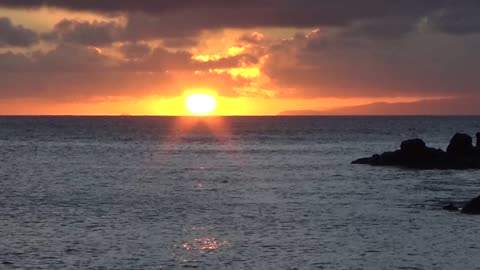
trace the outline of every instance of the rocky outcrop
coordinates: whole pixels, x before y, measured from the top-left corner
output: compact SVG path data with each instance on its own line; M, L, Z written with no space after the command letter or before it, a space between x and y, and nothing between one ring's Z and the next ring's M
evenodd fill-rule
M366 164L374 166L394 166L418 169L480 169L480 149L479 145L480 139L480 133L477 134L477 147L473 147L473 140L469 135L457 133L452 138L446 152L441 149L427 147L424 141L420 139L407 140L401 143L400 149L393 152L386 152L382 154L356 160L351 164Z
M450 211L454 212L452 211L457 211L460 209L452 203L451 203L448 205L443 207L444 210Z
M480 196L478 197L471 200L471 201L466 204L464 208L462 208L461 212L465 214L478 215L480 215Z
M479 149L480 149L480 132L476 134L476 143L477 141L476 148Z
M447 148L447 153L452 156L460 156L470 155L474 153L474 148L472 139L469 135L457 133L453 137L450 142L449 146Z

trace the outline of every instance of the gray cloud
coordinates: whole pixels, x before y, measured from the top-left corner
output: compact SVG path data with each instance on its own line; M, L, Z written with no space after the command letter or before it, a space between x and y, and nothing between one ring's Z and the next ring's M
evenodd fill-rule
M443 32L458 35L480 33L480 19L479 15L480 9L480 2L473 0L460 1L450 2L450 4L444 8L439 10L428 17L429 23L432 26Z
M121 40L124 30L121 26L114 22L105 22L93 21L93 22L74 20L70 20L64 19L55 25L53 31L43 34L42 37L47 40L62 43L68 42L71 43L75 43L83 45L100 46L109 46L114 42Z
M337 32L320 32L308 37L298 37L294 40L284 42L271 48L269 57L264 70L272 79L278 92L292 94L301 97L362 97L423 96L448 96L479 95L480 78L476 74L476 70L480 69L480 56L476 49L480 44L480 37L459 37L455 38L439 34L429 34L413 33L400 40L392 40L388 39L374 40L357 36L346 36Z
M358 36L369 37L373 39L391 39L400 38L409 33L416 31L420 20L419 18L405 17L387 17L380 19L372 19L362 20L354 23L349 27L347 27L343 30L345 35L350 36Z
M150 54L152 50L152 49L149 44L143 43L127 43L122 45L119 49L122 53L127 59L138 59L143 58Z
M199 1L193 0L174 0L158 1L154 0L140 1L129 0L109 1L100 1L86 0L82 1L72 0L68 1L52 0L37 1L33 0L4 0L0 5L11 7L36 7L47 6L65 8L76 10L86 10L102 12L142 12L154 15L161 14L163 18L169 14L188 14L192 16L179 18L182 21L190 21L191 25L195 24L214 27L283 26L305 26L341 24L345 24L353 20L390 15L418 15L443 6L443 1L433 0L405 0L401 1L389 0L366 0L362 1L350 0L321 1L311 0L256 0L234 1L212 0Z
M142 50L142 44L129 44L130 48L122 48L127 51L136 50L137 57L130 59L119 58L102 54L97 48L66 43L59 45L54 49L47 52L17 53L8 52L0 54L0 98L29 98L70 99L104 97L149 95L153 94L168 97L175 96L186 87L214 87L219 90L222 95L229 96L236 95L235 88L247 83L241 80L235 80L227 74L208 73L208 69L233 67L239 65L240 61L254 61L245 55L208 62L199 62L192 59L192 55L188 52L184 51L171 52L162 47L158 47L142 57L138 52ZM203 74L196 74L195 71L201 71Z
M249 0L242 1L239 3L231 3L221 0L206 0L202 1L190 0L164 0L160 1L156 0L144 0L140 1L134 0L98 1L94 0L13 0L3 0L0 4L2 6L20 8L36 8L45 6L62 8L74 10L78 10L104 12L119 12L142 11L154 13L162 13L169 10L183 8L192 8L205 6L222 6L226 7L242 5L245 3L250 5L256 2L255 1Z
M199 41L193 38L163 38L162 41L164 46L170 48L191 48L197 46L199 43Z
M0 47L28 47L35 44L39 41L38 35L35 32L20 25L13 25L10 19L4 17L0 17Z
M140 39L148 33L154 36L174 37L183 36L191 36L203 30L226 28L283 27L345 26L363 21L366 32L385 34L381 23L394 27L393 32L399 31L403 33L409 30L412 24L422 18L429 17L442 31L459 34L479 31L478 14L480 10L480 3L476 0L362 0L250 0L238 1L206 0L202 1L190 0L168 0L162 1L152 0L140 1L132 0L102 1L86 0L82 1L74 0L2 0L0 6L19 8L36 8L44 6L63 8L74 10L82 10L112 14L123 14L129 17L128 33L132 37L136 36ZM364 21L377 22L373 25Z
M84 21L76 19L73 20L65 19L56 24L53 30L47 33L42 34L43 39L50 42L61 43L70 43L93 46L106 47L110 46L116 42L127 42L138 43L144 41L157 40L161 40L166 47L175 48L189 48L198 45L198 41L194 38L201 32L196 30L181 32L169 26L162 26L158 19L150 16L138 14L129 16L126 27L114 21Z
M101 93L115 95L122 92L131 81L139 80L139 87L129 86L134 92L141 88L150 89L157 83L160 87L175 84L175 73L184 75L183 84L224 87L226 95L234 93L231 86L249 83L241 80L236 81L226 74L208 74L208 69L238 67L243 63L256 64L262 56L267 56L263 72L271 79L266 88L277 90L280 95L301 97L446 96L478 95L480 80L475 73L480 67L480 54L476 51L480 44L480 2L473 0L331 0L257 0L235 1L211 0L149 0L145 1L123 0L114 1L2 0L0 6L27 8L46 6L97 12L125 18L125 24L108 21L95 21L63 20L49 33L42 36L58 47L48 53L34 52L23 54L5 53L0 55L0 97L8 90L14 93L16 76L32 79L30 83L26 80L16 82L25 95L35 93L27 90L27 85L40 92L62 94L51 88L57 81L63 88L87 94L86 89L106 89ZM201 32L235 28L251 31L258 27L319 28L318 32L313 33L306 37L300 34L290 40L264 40L260 35L245 35L239 38L238 43L252 45L244 54L208 62L195 61L187 49L196 46ZM116 42L124 58L118 58L104 55L89 46L104 47L111 46ZM18 46L8 42L2 32L0 36L0 47ZM35 33L7 21L8 28ZM150 48L147 42L160 40L163 47ZM79 87L65 85L69 80L78 83ZM200 76L191 75L196 71L203 71ZM9 78L5 72L15 73ZM42 72L51 74L40 76ZM123 77L115 81L116 76Z
M90 10L96 12L106 12L115 15L123 15L126 19L126 25L121 25L115 22L89 22L74 20L65 20L57 24L52 32L42 35L45 39L60 42L68 42L96 46L108 46L117 41L137 41L163 40L165 46L173 48L186 48L198 45L197 37L205 30L217 30L226 28L287 27L335 27L344 28L346 35L363 35L371 38L390 39L399 38L406 34L417 31L418 23L426 19L433 28L449 34L467 34L480 32L480 21L476 15L480 12L480 4L473 0L458 1L448 0L366 0L362 1L352 0L321 1L307 0L280 0L224 1L215 0L199 1L184 0L176 1L132 1L128 0L114 1L50 1L26 1L7 1L0 4L9 7L33 7L48 6L66 8L76 10Z

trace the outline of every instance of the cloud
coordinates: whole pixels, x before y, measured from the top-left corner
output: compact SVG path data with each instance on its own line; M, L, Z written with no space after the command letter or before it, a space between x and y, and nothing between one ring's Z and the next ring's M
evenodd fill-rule
M199 41L192 38L164 38L163 40L162 38L162 43L165 47L172 48L192 48L198 45L199 45Z
M184 32L180 32L176 29L168 26L164 26L153 17L138 14L127 16L126 26L114 20L108 21L88 21L76 19L65 19L57 23L51 31L41 35L42 39L54 43L71 43L90 46L107 47L111 46L116 42L127 42L138 43L155 40L161 40L164 46L172 48L190 48L199 44L195 38L201 31L195 30Z
M285 41L270 48L268 52L269 56L263 70L272 80L279 95L303 97L360 97L427 96L446 96L479 95L480 78L474 72L480 68L480 57L475 48L480 46L480 36L462 37L454 37L433 33L411 33L400 39L374 39L361 35L345 35L343 31L316 31L307 36L298 36L294 39Z
M89 99L99 97L113 97L157 95L167 97L176 96L186 88L207 87L213 87L218 90L220 95L229 96L239 95L235 89L249 82L235 79L230 75L209 72L211 69L235 67L250 57L243 55L204 62L194 60L191 53L184 51L170 51L162 47L149 49L146 44L126 44L119 48L132 57L125 58L106 54L94 47L67 43L63 43L48 52L37 51L29 53L0 53L0 98L41 98L53 100L64 100Z
M46 6L105 13L115 17L122 17L125 23L118 23L118 21L102 22L97 21L91 22L76 20L64 20L57 24L52 32L43 36L47 39L62 42L73 42L84 45L101 46L108 46L117 41L140 41L163 40L165 46L176 48L188 48L198 45L198 37L202 32L228 28L247 29L263 27L314 28L337 27L353 30L352 34L359 34L373 38L399 38L408 33L415 32L422 21L427 21L432 28L450 34L467 34L480 32L480 22L477 15L480 11L480 4L473 0L457 1L447 0L443 1L433 0L365 0L361 1L353 0L322 1L308 0L276 0L222 1L218 0L196 1L191 0L143 1L124 0L116 1L69 1L47 0L42 1L24 0L7 0L1 2L0 6L26 8Z
M8 52L4 53L0 53L0 74L7 73L21 72L30 71L32 67L31 66L31 62L30 58L25 55L20 53L16 54L11 52Z
M263 41L264 41L265 37L263 34L256 32L252 32L254 33L248 33L241 36L238 40L241 43L254 44L256 45Z
M416 31L420 20L419 18L403 17L385 17L387 18L361 20L354 23L350 27L346 27L343 31L343 34L349 36L368 37L372 39L394 39L403 37L403 36Z
M446 6L428 17L428 23L433 27L441 31L449 34L458 35L480 33L480 17L478 16L480 9L480 2L473 0L465 0L463 1L452 1Z
M443 6L442 1L430 0L406 0L402 1L388 0L366 0L362 1L350 0L323 1L309 0L252 0L238 1L206 0L202 1L190 0L172 0L158 1L154 0L140 1L130 0L108 1L46 0L41 1L31 0L4 0L0 5L11 7L37 7L46 6L64 8L76 10L87 10L101 12L142 12L155 15L169 13L194 12L199 15L194 18L203 18L205 14L216 15L210 18L212 22L225 21L236 22L245 25L262 24L270 26L284 24L309 26L321 24L343 24L349 20L356 19L389 15L403 15L422 14L430 10Z
M163 1L149 0L145 1L127 0L109 1L47 0L3 0L0 6L15 8L38 8L44 6L102 13L113 15L123 15L128 17L127 31L132 38L142 39L149 35L169 37L192 36L204 30L212 30L226 28L283 27L297 27L301 28L335 26L347 26L357 23L367 32L378 33L385 33L383 25L395 28L391 31L403 33L411 30L411 26L423 18L430 18L431 23L442 31L455 34L479 32L478 15L480 8L478 0L401 0L334 0L321 1L315 0L250 0L238 1L206 0L202 1L190 0L167 0ZM370 25L368 21L376 22Z
M150 54L152 50L152 48L146 43L127 43L122 45L119 49L125 57L125 58L130 59L138 59L143 58Z
M200 85L220 88L224 95L234 95L242 92L241 87L247 85L252 92L270 91L281 97L333 97L453 96L478 95L480 79L475 73L480 67L480 54L476 51L480 44L480 21L476 15L480 13L479 1L431 0L340 0L330 1L308 0L256 0L234 1L212 0L199 1L195 0L138 1L130 0L107 1L41 0L4 0L0 5L15 8L37 8L43 6L95 12L108 15L104 21L89 21L67 18L56 24L53 30L40 36L56 49L48 51L29 51L19 54L14 49L0 55L0 96L19 95L73 96L114 95L136 94L157 91L167 96L177 92L182 87ZM235 55L227 56L222 39L208 48L210 44L200 42L202 37L220 36L225 29L244 32L233 38L242 51ZM1 27L36 36L35 41L23 42L22 46L29 46L38 41L38 35L3 18L0 22ZM0 35L0 46L3 52L22 43L10 41L19 39ZM229 73L230 68L236 69L237 75L249 68L255 78L247 78ZM269 27L274 27L276 31L283 31L280 38L268 34ZM194 57L205 52L204 59L215 59L204 63ZM284 37L294 28L298 34L289 39ZM13 78L19 79L17 88ZM306 36L311 29L317 29ZM225 50L217 53L214 49Z
M10 19L4 17L0 17L0 48L5 47L28 47L38 43L39 39L37 34L35 32L20 25L13 25Z
M72 20L64 19L55 25L53 30L51 32L43 34L42 36L45 40L52 41L59 43L74 43L83 45L98 46L108 46L117 41L122 40L123 28L118 24L114 22L104 22L96 21L90 22L86 21Z

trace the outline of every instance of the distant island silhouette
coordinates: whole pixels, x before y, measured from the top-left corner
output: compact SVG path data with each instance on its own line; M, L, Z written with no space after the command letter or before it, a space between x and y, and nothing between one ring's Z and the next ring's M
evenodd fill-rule
M280 112L278 115L283 116L304 116L327 115L480 115L480 106L478 106L479 100L473 98L471 99L428 99L415 102L399 102L395 103L379 102L356 106L351 106L322 110L289 110Z
M352 164L365 164L375 166L394 166L415 169L480 169L480 133L477 133L477 145L473 146L473 138L466 134L456 133L451 140L446 152L444 150L427 147L424 141L420 139L414 139L403 141L399 150L391 152L386 152L382 154L376 154L370 157L362 158L353 161Z

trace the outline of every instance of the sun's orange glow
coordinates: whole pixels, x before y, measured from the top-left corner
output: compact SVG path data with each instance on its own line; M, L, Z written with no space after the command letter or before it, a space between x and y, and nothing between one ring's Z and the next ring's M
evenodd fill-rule
M192 114L197 115L205 115L212 114L215 110L217 106L217 101L215 97L213 95L204 93L191 93L193 94L189 94L186 98L186 104L187 108Z
M92 101L76 102L53 101L47 102L42 102L35 99L22 99L5 101L0 99L0 114L7 115L153 115L176 116L190 116L193 114L186 105L186 99L190 94L199 93L208 93L216 98L216 106L211 115L221 116L236 115L274 115L282 111L303 108L309 110L317 110L321 111L349 106L357 106L371 103L386 102L415 102L429 97L420 97L412 98L408 97L388 98L353 98L349 99L335 98L314 98L310 99L292 98L259 98L254 96L244 97L225 97L202 89L201 91L189 92L179 96L171 98L166 98L159 96L135 97L119 99L101 99Z
M231 56L235 56L245 51L245 47L234 46L234 47L229 48L228 50L228 54Z
M192 59L203 62L206 62L213 61L221 59L221 56L217 54L212 54L214 55L201 55L193 56Z
M258 78L261 74L260 69L256 67L251 67L245 68L240 68L220 69L214 69L213 72L215 72L219 74L229 73L232 77L237 78L241 77L242 78L251 79Z

